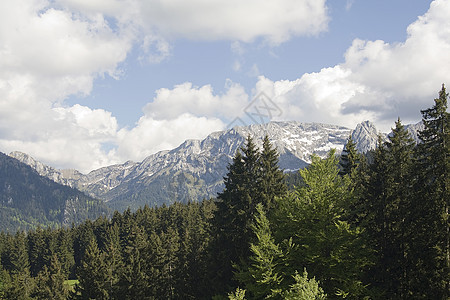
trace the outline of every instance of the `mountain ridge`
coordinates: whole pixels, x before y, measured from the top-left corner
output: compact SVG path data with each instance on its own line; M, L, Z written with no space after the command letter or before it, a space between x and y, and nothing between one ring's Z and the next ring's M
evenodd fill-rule
M14 158L0 152L0 231L7 231L14 232L18 230L27 230L35 228L37 226L45 226L56 227L67 226L73 223L77 224L89 218L94 219L102 215L108 215L108 210L103 201L88 196L82 192L69 186L60 184L44 176L39 175L37 171L30 166Z
M110 207L120 210L130 207L134 209L145 204L151 205L168 204L177 201L195 201L215 196L223 187L222 182L227 170L227 166L248 135L253 137L257 146L261 148L263 136L267 135L280 154L279 164L282 169L290 171L305 167L310 163L310 157L313 153L323 158L334 147L339 155L345 145L347 139L351 134L359 152L366 152L375 148L379 133L374 125L368 121L358 124L354 130L342 126L319 123L304 123L292 121L290 122L273 122L233 128L225 131L213 132L202 140L187 140L174 149L161 151L147 157L140 162L127 162L105 167L83 174L75 170L58 170L40 163L24 154L14 152L9 155L31 165L42 175L85 192L92 196L106 201ZM417 140L417 124L405 126Z

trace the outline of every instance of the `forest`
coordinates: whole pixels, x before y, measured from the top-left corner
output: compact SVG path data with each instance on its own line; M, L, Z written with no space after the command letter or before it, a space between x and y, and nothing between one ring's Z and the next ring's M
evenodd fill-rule
M350 137L341 156L332 150L324 160L313 155L311 165L298 173L298 180L287 181L283 172L278 166L278 153L266 136L262 149L258 149L250 136L235 156L224 179L225 188L215 199L156 207L142 207L134 212L128 210L70 227L48 228L0 234L0 299L350 299L448 299L450 295L449 221L448 214L450 195L450 118L447 109L448 95L443 85L432 106L421 111L424 128L419 135L420 143L416 145L398 118L387 140L380 136L376 150L363 154L357 153L355 144Z

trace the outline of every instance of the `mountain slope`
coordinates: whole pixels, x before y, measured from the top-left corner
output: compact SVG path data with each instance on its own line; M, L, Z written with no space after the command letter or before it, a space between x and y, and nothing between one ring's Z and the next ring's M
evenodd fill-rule
M25 154L11 153L11 155L31 165L40 170L41 174L53 178L62 183L75 187L107 202L110 207L120 210L130 207L134 209L145 204L155 205L177 201L195 201L215 196L223 187L223 177L226 173L228 164L248 135L253 137L257 145L261 148L263 136L267 135L280 154L280 168L287 170L295 170L304 167L310 163L310 156L314 153L323 158L331 148L336 148L338 155L342 150L350 133L360 152L365 152L375 147L378 134L377 130L373 124L367 121L360 124L353 130L339 126L315 123L285 122L271 122L267 124L238 127L225 131L212 133L203 140L188 140L176 148L169 151L162 151L149 156L139 163L131 162L106 167L96 170L84 175L72 170L56 170L50 167L44 167ZM70 176L64 174L69 172Z
M77 190L64 185L59 184L47 178L40 175L33 169L29 166L15 159L0 152L0 230L5 231L27 230L38 226L59 226L68 225L72 223L78 223L88 218L94 218L107 213L107 208L101 200L94 199Z

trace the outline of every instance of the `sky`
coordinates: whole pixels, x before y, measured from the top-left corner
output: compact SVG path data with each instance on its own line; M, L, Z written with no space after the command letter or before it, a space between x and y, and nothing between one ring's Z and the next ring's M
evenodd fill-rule
M0 5L0 152L22 151L56 168L74 168L85 173L98 168L131 160L140 161L151 154L176 147L187 139L200 139L215 131L224 130L233 126L275 121L317 122L354 128L360 122L370 119L382 132L388 132L399 116L404 124L420 122L420 110L431 107L442 85L450 82L450 0L421 1L417 0L148 0L1 0Z

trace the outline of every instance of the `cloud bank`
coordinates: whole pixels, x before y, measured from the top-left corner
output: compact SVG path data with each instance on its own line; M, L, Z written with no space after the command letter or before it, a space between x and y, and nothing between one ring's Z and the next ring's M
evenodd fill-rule
M443 0L432 1L428 12L419 18L407 28L407 40L395 44L355 39L344 55L344 62L324 69L316 73L300 74L298 79L276 81L261 75L250 94L240 84L227 81L224 93L216 93L211 85L196 86L188 82L157 90L153 99L143 109L143 115L132 128L119 128L116 118L109 111L78 105L68 106L63 102L69 95L90 93L96 78L110 76L119 80L123 72L121 67L133 47L141 49L141 58L156 63L170 56L172 41L178 38L206 40L226 40L235 41L234 51L240 52L239 44L255 41L276 45L300 35L315 35L326 30L329 22L325 1L247 1L238 7L235 1L188 1L174 0L166 1L122 0L59 0L55 1L35 0L16 0L0 2L0 151L7 152L15 150L24 151L43 161L59 167L73 167L85 172L103 166L128 160L142 160L145 156L160 150L173 148L188 138L202 138L212 131L224 129L229 122L243 114L243 110L258 93L264 92L284 111L277 119L332 123L353 127L365 119L373 120L382 130L387 130L399 115L405 122L416 121L420 118L419 110L430 106L442 83L450 83L450 18L450 2Z
M420 119L420 110L431 106L439 91L442 83L450 83L450 33L450 21L448 17L450 10L450 1L438 0L431 3L429 11L407 27L407 39L400 43L390 44L381 40L369 41L355 39L345 54L345 61L337 66L322 69L320 72L301 75L299 79L291 81L273 81L262 76L256 86L256 91L266 91L284 110L283 119L294 119L304 121L334 123L354 127L356 123L369 119L374 122L384 131L388 131L399 115L405 123L416 122Z

